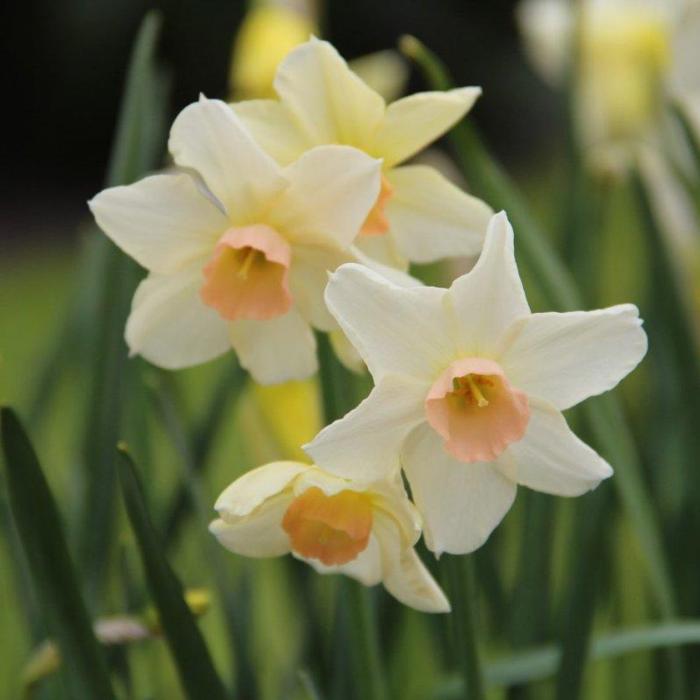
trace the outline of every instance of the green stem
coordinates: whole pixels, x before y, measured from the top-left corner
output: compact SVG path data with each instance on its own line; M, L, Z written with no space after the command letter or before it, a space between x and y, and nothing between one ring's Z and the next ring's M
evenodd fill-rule
M473 557L446 556L445 563L448 593L453 609L448 619L453 648L457 661L461 667L461 674L463 681L463 700L484 700L484 683L478 650L476 630L476 589L474 581Z

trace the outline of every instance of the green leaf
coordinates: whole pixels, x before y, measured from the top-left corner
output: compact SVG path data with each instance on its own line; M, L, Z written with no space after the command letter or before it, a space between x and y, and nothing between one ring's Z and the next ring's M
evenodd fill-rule
M162 544L154 530L144 502L143 491L133 462L124 445L120 445L118 452L119 476L127 512L140 552L149 588L159 613L161 624L167 641L173 655L180 678L188 698L192 700L216 700L226 698L226 692L215 670L203 638L184 599L182 586L164 557Z
M9 408L1 408L0 413L1 431L11 509L50 632L58 644L66 663L63 670L73 697L78 699L103 698L107 700L114 697L102 652L94 636L90 620L82 598L73 566L69 556L58 511L34 450L15 413Z

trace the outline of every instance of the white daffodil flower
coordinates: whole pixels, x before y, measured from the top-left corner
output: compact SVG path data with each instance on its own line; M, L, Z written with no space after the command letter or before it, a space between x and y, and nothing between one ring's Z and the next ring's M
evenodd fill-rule
M566 0L524 0L518 7L517 14L526 49L535 67L548 82L561 85L572 59L574 43L578 43L576 86L577 127L593 163L607 169L618 170L627 166L642 142L650 143L658 139L665 95L679 100L700 129L700 3L695 0L587 0L577 3Z
M585 493L613 473L609 465L570 430L561 412L590 396L609 390L634 368L645 354L647 342L636 307L628 304L589 312L531 314L514 260L512 228L503 212L491 219L483 251L475 267L446 290L432 287L399 288L359 265L343 265L332 275L326 291L327 305L365 361L376 384L368 398L346 416L327 427L305 448L319 466L344 477L366 482L397 474L402 465L415 503L423 517L427 547L436 553L469 553L483 543L513 503L517 483L545 493L572 496Z
M203 98L182 110L171 128L169 149L181 173L152 175L132 185L106 189L89 203L99 226L117 245L151 273L137 288L126 330L126 339L131 351L166 369L178 369L208 361L234 347L242 364L258 382L266 384L308 377L318 369L312 327L327 332L338 328L322 301L328 273L341 263L359 259L349 248L380 190L380 162L355 149L343 146L324 146L311 149L283 168L254 141L227 103Z
M289 53L277 70L274 85L279 100L251 100L232 105L258 141L279 163L287 164L311 147L323 144L343 144L355 147L383 160L381 189L362 227L357 243L367 254L384 263L402 268L410 261L424 263L451 256L475 256L480 252L487 223L492 213L486 204L456 187L434 169L423 165L400 165L447 131L467 113L482 90L476 87L414 94L387 105L384 98L363 81L328 42L313 38Z
M343 573L370 587L380 583L402 603L426 612L449 612L450 606L442 591L419 559L413 547L420 536L420 516L407 497L400 482L379 481L365 486L328 474L314 466L289 461L271 463L244 474L223 491L214 505L220 518L211 523L210 530L224 546L235 553L251 557L273 557L290 553L313 566L320 573Z

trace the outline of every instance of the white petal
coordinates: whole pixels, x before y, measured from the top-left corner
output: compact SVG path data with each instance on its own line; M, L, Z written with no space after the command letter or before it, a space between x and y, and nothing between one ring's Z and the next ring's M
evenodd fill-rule
M423 564L412 546L407 546L402 542L395 522L388 516L376 510L373 528L383 552L384 574L383 583L388 592L401 602L420 611L434 613L450 611L450 604L439 586Z
M342 143L363 148L368 144L372 134L384 116L385 106L384 100L351 71L344 60L329 43L315 38L291 51L280 65L274 83L275 89L287 108L291 111L304 136L313 144Z
M469 355L491 355L495 350L504 332L516 319L528 315L530 312L514 258L513 230L504 212L493 216L489 224L483 251L472 271L455 280L449 290L448 299L453 308L455 325L459 334L460 350Z
M442 553L459 554L469 553L482 545L510 508L516 495L516 485L496 468L495 463L464 463L458 461L444 451L441 437L425 422L412 432L404 444L402 455L402 464L409 482L414 501L424 519L424 535L427 547L438 556Z
M367 257L389 267L405 271L409 269L409 261L404 257L400 255L395 241L393 235L359 235L353 243L353 247L360 250Z
M182 173L147 177L132 185L115 187L104 190L88 203L99 226L113 242L142 266L153 272L168 273L176 271L194 259L210 254L219 238L228 226L228 221L222 212L200 192L193 178Z
M321 468L344 477L368 483L398 473L400 445L412 428L425 418L423 404L428 388L425 384L394 375L386 375L374 388L366 399L342 418L326 427L308 444L302 447Z
M578 438L570 429L561 413L543 401L530 399L531 415L526 434L520 441L510 445L498 463L504 474L517 483L542 492L564 496L578 496L594 488L604 479L612 475L612 469L598 454Z
M269 499L250 515L228 521L217 519L210 524L209 528L223 546L233 552L244 556L260 558L278 556L288 553L290 549L289 535L281 528L282 518L291 501L290 495L282 494Z
M331 346L336 356L343 365L349 370L356 373L361 374L366 371L366 366L358 352L341 329L338 328L329 332L329 338Z
M378 584L382 579L382 569L381 550L375 535L370 535L367 548L360 553L354 560L342 565L327 566L316 559L302 557L293 552L294 556L310 564L319 574L344 574L357 580L365 586L372 586Z
M275 384L287 381L306 379L317 371L316 344L315 339L307 321L303 319L296 307L292 309L288 313L270 320L239 320L229 324L229 333L230 341L237 353L242 366L249 371L256 382L263 384Z
M227 331L227 325L216 312L201 301L199 294L203 279L200 265L196 263L175 274L165 275L150 275L139 284L134 297L130 315L127 321L125 335L131 354L139 354L157 366L169 369L178 369L204 363L231 349Z
M508 342L500 360L511 383L529 395L543 398L562 411L591 396L610 390L638 365L647 350L647 337L641 326L637 308L629 303L604 309L587 312L551 313L534 314L516 322L512 328L512 340Z
M345 248L351 244L375 202L380 188L380 162L351 147L332 145L313 148L284 170L285 176L291 184L276 201L268 216L270 223L286 234L293 242L335 245Z
M443 92L429 92L417 93L401 99L389 105L384 119L374 136L372 145L368 151L384 157L385 167L391 167L411 157L445 133L467 113L481 93L481 87L466 87Z
M308 465L291 461L280 461L267 464L247 472L230 484L219 496L214 507L221 517L228 520L248 515L264 501L286 489L292 480L309 469Z
M395 239L400 254L413 262L425 263L452 256L473 256L479 254L482 248L487 227L493 212L484 202L466 193L451 183L434 168L420 165L395 168L386 174L395 191L387 206L386 213L390 223L390 233Z
M211 191L225 207L229 217L234 223L249 223L251 218L265 207L287 184L278 165L253 139L234 112L226 103L218 100L209 100L202 96L199 102L187 106L176 118L170 131L169 148L177 165L197 170Z
M239 102L230 105L259 145L281 165L289 165L313 144L303 137L284 105L277 100L265 99L258 99Z
M406 61L396 50L383 50L373 53L364 55L350 61L349 66L370 88L382 96L385 101L389 102L397 99L404 91L409 75L409 68Z
M427 380L431 379L446 366L452 354L448 333L447 320L443 312L443 300L446 290L422 286L407 288L394 285L375 272L356 264L342 265L332 276L327 287L325 297L328 308L365 361L376 383L386 374L403 374Z

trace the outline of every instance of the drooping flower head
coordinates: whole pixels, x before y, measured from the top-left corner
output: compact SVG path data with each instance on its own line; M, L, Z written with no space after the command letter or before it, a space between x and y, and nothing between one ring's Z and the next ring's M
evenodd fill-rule
M327 305L372 372L375 386L368 398L343 418L324 429L305 449L322 468L351 479L374 480L404 470L415 502L424 519L425 542L432 551L460 554L479 547L513 504L517 483L547 493L571 496L584 493L612 474L610 466L570 430L561 412L586 398L611 389L642 360L647 345L636 307L627 304L590 312L531 314L513 256L513 232L504 213L492 218L482 254L472 271L456 280L448 290L430 287L400 288L358 265L344 265L333 274L326 291Z
M383 481L362 485L328 474L315 467L295 462L274 462L250 471L231 484L220 496L214 506L220 517L211 524L210 529L223 545L235 553L253 557L273 557L289 553L310 564L321 573L343 573L368 586L382 583L391 594L406 605L428 612L448 612L450 607L443 593L420 561L413 547L420 535L420 517L399 483Z
M322 299L328 272L341 263L356 259L349 247L377 197L380 185L380 162L355 149L342 146L325 146L311 149L283 168L259 147L226 103L204 98L184 109L173 123L168 147L176 164L186 172L150 176L130 186L109 188L89 202L98 224L115 243L150 272L136 292L126 330L126 339L132 354L140 354L155 364L172 370L205 362L233 348L257 382L272 383L308 377L316 371L315 342L311 327L327 331L337 328Z
M357 243L365 252L386 264L402 268L408 260L421 263L451 256L474 256L480 251L487 222L492 212L487 205L457 188L430 166L402 164L443 134L465 115L481 92L480 88L471 87L442 92L417 93L389 104L357 75L329 43L313 38L289 53L279 66L273 85L279 100L255 100L237 103L233 107L263 147L281 164L289 163L307 149L322 144L349 144L383 161L381 188L365 221Z

